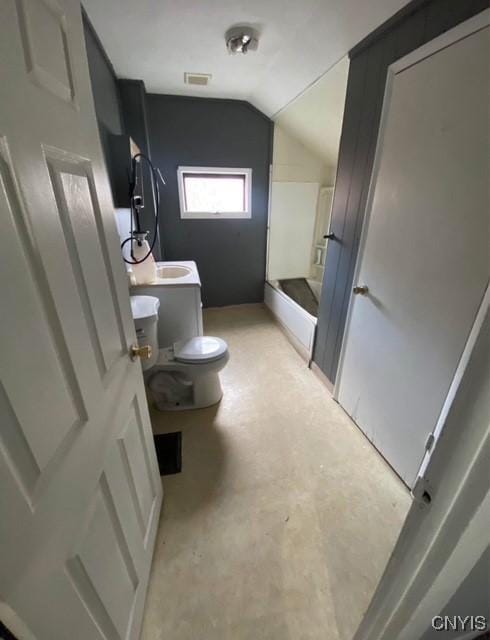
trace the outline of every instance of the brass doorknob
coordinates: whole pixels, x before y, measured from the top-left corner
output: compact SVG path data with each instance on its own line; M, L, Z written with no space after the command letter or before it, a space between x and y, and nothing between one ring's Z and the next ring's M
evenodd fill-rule
M358 285L353 287L353 293L356 295L367 295L369 291L368 287L365 285Z
M146 359L150 359L152 355L152 349L151 345L146 345L140 346L136 344L132 344L130 348L130 356L133 361L137 358Z

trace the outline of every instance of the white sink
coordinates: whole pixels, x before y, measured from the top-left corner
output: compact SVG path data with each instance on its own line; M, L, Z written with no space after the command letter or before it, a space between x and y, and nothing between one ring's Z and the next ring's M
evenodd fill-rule
M154 281L150 283L142 285L133 285L130 289L136 293L146 295L158 295L152 288L158 287L171 288L200 287L201 285L196 264L192 261L178 261L172 262L156 262L156 277Z
M185 266L179 265L163 265L157 267L157 277L164 279L175 279L184 278L188 276L192 273L191 269Z

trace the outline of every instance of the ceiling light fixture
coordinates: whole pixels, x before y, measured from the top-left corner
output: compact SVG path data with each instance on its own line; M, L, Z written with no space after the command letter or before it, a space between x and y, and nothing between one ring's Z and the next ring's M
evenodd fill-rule
M258 34L254 29L248 26L237 26L229 29L225 35L226 44L229 54L235 54L240 53L245 54L249 51L255 51L258 47Z

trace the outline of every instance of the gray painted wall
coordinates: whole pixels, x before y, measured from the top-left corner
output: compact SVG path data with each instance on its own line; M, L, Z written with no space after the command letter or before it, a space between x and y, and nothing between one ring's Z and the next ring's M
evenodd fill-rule
M317 330L313 359L331 381L335 381L348 306L351 294L353 276L372 169L388 67L391 63L479 12L488 7L488 0L415 0L350 52L351 59L339 156L330 230L335 234L338 240L329 243L319 311Z
M147 118L146 88L142 80L119 79L118 85L125 133L135 141L141 152L151 159L151 152ZM150 230L150 242L153 234L155 213L151 194L151 181L148 167L144 165L145 206L140 215L141 222L144 229ZM158 239L153 251L155 259L160 260L165 259Z
M115 74L112 66L86 13L82 9L84 30L89 69L96 113L102 145L107 165L109 156L109 134L121 134L124 130L121 109L119 91Z
M249 104L241 101L192 98L153 94L148 94L146 100L149 136L151 141L152 162L162 170L168 185L162 192L161 240L166 260L196 260L201 278L203 303L206 307L259 302L263 300L266 252L269 176L272 148L272 122ZM197 166L252 167L252 218L223 220L180 220L180 213L177 180L178 165Z
M147 95L143 82L136 80L118 80L88 17L84 13L84 28L92 87L101 140L109 172L111 168L110 149L110 134L127 133L162 171L167 179L167 187L162 189L162 210L160 247L154 252L158 260L196 260L201 275L204 306L219 306L262 301L265 276L269 175L272 150L272 121L247 103L240 101L189 98L161 95ZM179 165L251 167L253 171L252 184L252 218L248 220L180 220L176 170ZM152 228L153 212L149 198L143 217L144 228Z

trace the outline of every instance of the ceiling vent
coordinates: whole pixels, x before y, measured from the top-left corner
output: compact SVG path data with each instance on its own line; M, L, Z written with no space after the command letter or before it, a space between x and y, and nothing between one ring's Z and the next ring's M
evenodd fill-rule
M206 86L212 78L211 74L195 73L184 72L184 79L185 83L191 85Z

